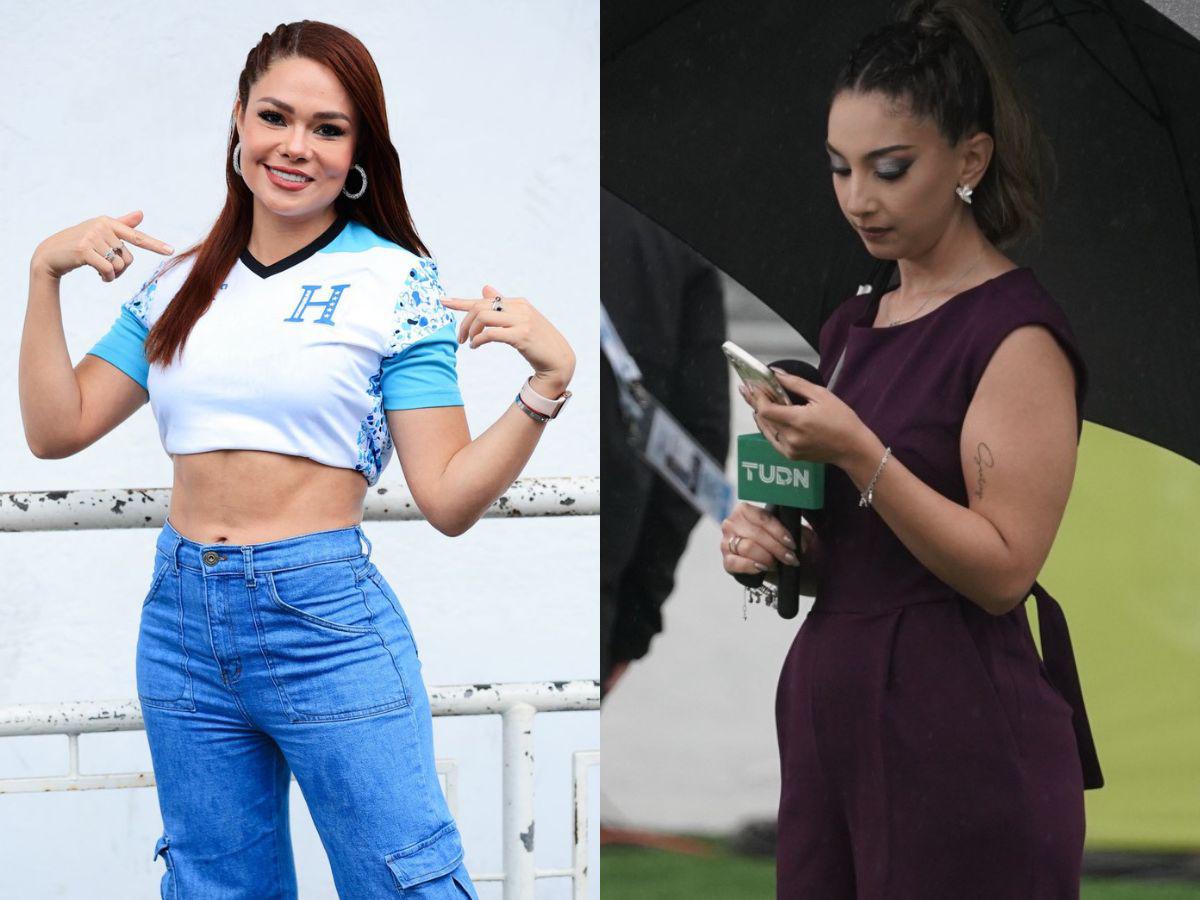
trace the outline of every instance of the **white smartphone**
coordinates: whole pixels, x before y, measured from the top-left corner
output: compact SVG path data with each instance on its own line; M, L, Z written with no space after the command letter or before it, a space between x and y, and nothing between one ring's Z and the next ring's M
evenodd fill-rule
M722 345L722 349L730 364L747 387L764 391L776 404L791 405L791 400L774 373L762 362L731 341L725 341Z

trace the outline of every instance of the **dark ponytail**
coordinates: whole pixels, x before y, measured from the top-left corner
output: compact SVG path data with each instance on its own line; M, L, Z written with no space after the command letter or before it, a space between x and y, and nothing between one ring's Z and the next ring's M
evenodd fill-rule
M985 0L903 0L896 21L867 34L852 51L835 79L829 103L842 91L879 92L917 117L930 117L951 147L978 130L993 136L993 153L982 181L975 186L971 208L979 228L992 243L1002 248L1022 241L1040 229L1047 187L1047 173L1055 165L1051 146L1034 119L1032 107L1020 81L1012 38L998 12Z

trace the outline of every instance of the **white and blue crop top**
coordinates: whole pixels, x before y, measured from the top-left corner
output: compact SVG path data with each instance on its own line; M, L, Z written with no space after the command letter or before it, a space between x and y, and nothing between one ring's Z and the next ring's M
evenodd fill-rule
M171 456L221 449L256 449L306 457L328 465L358 470L374 486L392 456L393 444L384 412L388 410L463 405L456 374L457 326L453 312L444 306L436 263L381 237L362 224L342 216L308 246L267 267L244 251L189 335L181 354L168 367L147 364L143 345L148 333L185 280L195 256L168 267L166 259L133 297L124 302L110 331L89 351L124 372L148 392L164 450Z

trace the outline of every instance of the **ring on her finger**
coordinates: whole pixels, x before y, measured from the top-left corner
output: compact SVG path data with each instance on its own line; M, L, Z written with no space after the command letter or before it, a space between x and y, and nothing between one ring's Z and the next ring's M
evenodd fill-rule
M780 441L780 434L779 430L774 432L774 437L776 441Z
M117 253L115 248L110 247L103 257L106 262L111 262Z
M493 298L492 305L492 310L497 311L503 311L503 307L502 302L503 298L501 296L497 296Z
M731 553L737 556L737 545L743 537L739 535L729 537L728 544Z

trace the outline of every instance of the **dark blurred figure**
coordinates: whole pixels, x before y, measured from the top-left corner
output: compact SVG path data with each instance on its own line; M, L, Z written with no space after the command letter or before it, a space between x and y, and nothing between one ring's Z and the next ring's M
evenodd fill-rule
M642 371L643 385L722 466L729 450L730 412L727 364L720 347L727 336L720 273L696 252L602 187L601 192L601 298L622 341ZM602 353L601 364L601 695L611 689L630 661L644 657L654 636L662 630L661 607L674 588L675 568L700 513L652 470L627 441L614 372Z

